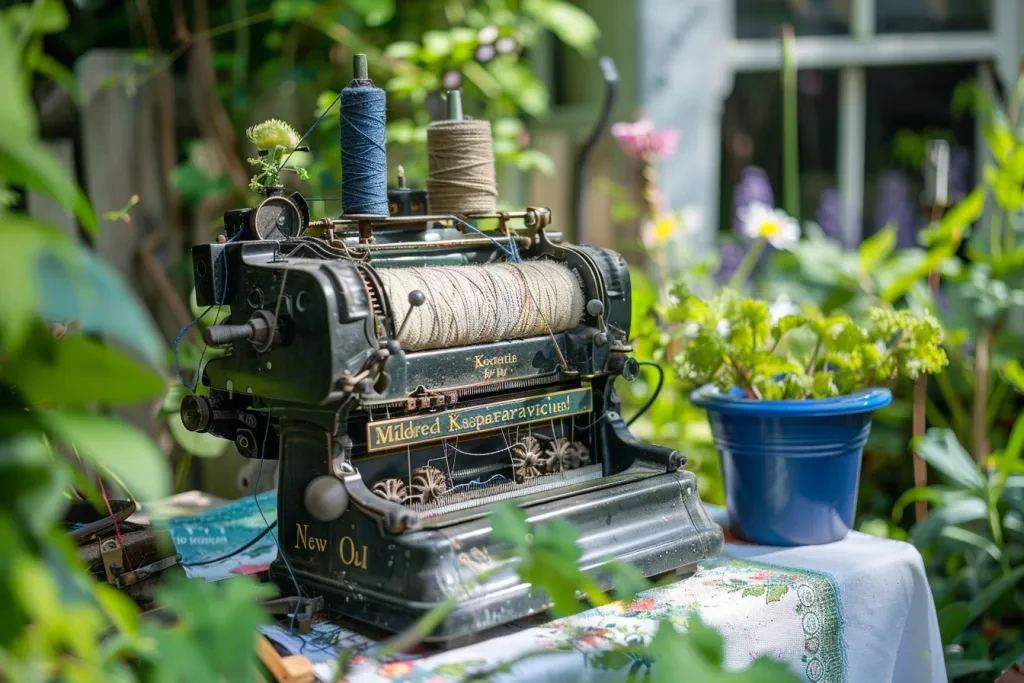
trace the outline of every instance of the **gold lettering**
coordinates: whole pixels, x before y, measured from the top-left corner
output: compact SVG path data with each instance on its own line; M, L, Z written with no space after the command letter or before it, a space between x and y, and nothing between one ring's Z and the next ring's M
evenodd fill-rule
M483 370L483 376L485 380L494 377L505 377L508 373L508 368L500 368L496 366L515 364L518 360L517 355L507 352L504 356L486 357L482 354L474 355L473 360L474 369Z
M375 427L376 433L376 441L381 444L385 444L390 443L392 435L393 435L391 427L386 428L379 426Z
M327 539L309 535L308 525L296 523L296 543L294 547L297 549L302 549L311 551L324 552L327 546Z
M347 566L353 566L364 569L367 567L367 546L363 545L360 552L352 538L348 536L343 536L339 544L339 556L343 564Z

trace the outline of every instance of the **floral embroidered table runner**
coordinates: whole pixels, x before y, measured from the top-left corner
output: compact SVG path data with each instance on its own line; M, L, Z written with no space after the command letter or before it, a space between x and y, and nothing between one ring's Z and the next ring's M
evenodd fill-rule
M946 680L936 615L919 553L910 545L854 533L844 541L826 546L795 548L770 548L727 543L724 556L704 563L694 575L673 584L648 591L629 604L617 603L459 649L425 657L412 655L383 663L358 656L347 680L351 683L450 683L475 673L493 681L623 681L631 671L639 677L651 663L638 657L604 656L611 643L631 644L652 636L660 619L668 619L681 629L694 611L725 635L726 666L741 668L763 654L787 662L803 679L812 683L938 683ZM353 632L323 623L303 647L303 654L320 663L317 674L330 681L337 650L355 645ZM303 644L276 626L266 633L298 650Z
M652 636L660 619L667 619L682 629L694 611L725 635L725 665L741 669L762 654L787 662L795 672L810 683L938 683L946 680L936 614L919 553L910 545L853 532L842 542L821 546L774 548L727 542L723 555L703 563L692 576L646 592L629 604L618 603L541 625L511 625L501 636L459 649L428 656L412 654L385 663L358 656L348 678L351 683L447 683L461 680L476 672L493 681L623 681L630 672L640 677L651 663L640 657L610 656L610 643L631 644ZM276 554L272 534L222 562L213 561L266 525L260 511L272 522L276 506L273 493L261 495L259 509L252 498L233 502L215 510L171 521L172 536L184 560L205 563L189 569L194 575L213 580L265 568ZM315 662L322 680L331 681L338 652L347 648L363 649L374 644L367 636L332 623L317 623L312 633L299 639L280 627L267 627L264 633L293 652L300 652ZM717 521L724 522L722 509L708 508Z

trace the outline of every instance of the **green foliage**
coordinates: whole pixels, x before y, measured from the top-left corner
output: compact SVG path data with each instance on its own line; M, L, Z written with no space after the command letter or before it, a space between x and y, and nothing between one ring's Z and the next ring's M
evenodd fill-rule
M910 538L924 555L938 607L939 624L951 678L970 673L1000 672L1024 652L1018 645L1006 651L1004 639L1013 644L1015 615L1020 601L1019 585L1024 577L1024 555L1021 551L1024 526L1024 417L1017 419L1005 450L994 452L980 468L949 430L932 429L915 444L915 452L943 476L943 483L911 489L901 496L893 510L893 521L898 522L913 503L922 499L933 505L927 518L911 527ZM989 658L991 635L984 635L981 621L996 623L1008 619L1006 632L995 640L1003 656Z
M821 398L851 393L868 387L885 385L901 377L915 377L940 371L948 362L941 346L944 333L932 315L880 308L869 309L866 323L863 327L844 314L825 316L810 306L802 314L774 314L767 302L743 298L727 289L706 302L683 285L672 289L676 301L672 318L684 323L673 363L685 391L714 382L723 393L739 387L747 397L767 400ZM811 346L784 343L800 333L810 336Z
M279 99L283 83L295 94L287 98L309 112L308 122L323 112L338 94L338 54L367 53L373 81L388 91L388 152L391 166L404 165L410 184L422 186L426 175L425 130L446 88L461 86L466 115L492 121L496 167L553 172L552 160L538 150L530 149L524 119L548 114L550 96L525 57L547 30L573 48L589 54L598 33L595 22L583 11L566 0L475 0L469 2L370 0L326 0L317 3L292 0L255 0L251 2L211 4L211 25L239 26L237 35L248 35L250 22L259 24L252 40L238 41L230 34L214 41L214 63L235 67L219 69L218 90L236 127L242 127L255 106ZM336 153L317 153L317 160L308 166L310 195L335 196L340 183L340 156ZM324 118L308 142L315 150L336 150L339 119L336 112ZM196 184L190 201L199 201L216 190ZM246 70L243 65L258 59L260 68ZM186 183L191 170L178 178ZM347 58L342 73L348 77ZM192 160L185 166L198 167Z
M142 625L136 603L86 572L60 521L74 485L93 502L96 475L115 481L140 500L159 498L169 491L169 475L164 456L143 432L109 416L109 408L157 398L167 390L161 367L165 347L146 311L113 270L87 248L74 243L63 233L5 205L0 206L0 293L0 505L0 677L13 681L213 681L246 679L253 673L253 628L262 618L252 599L263 592L247 580L227 586L198 584L171 586L161 596L172 615L183 617L178 625ZM0 188L18 187L42 192L75 213L86 230L96 231L96 216L39 138L27 88L31 69L42 70L48 62L39 51L43 34L59 31L67 20L62 3L41 0L4 9L0 18ZM128 220L128 206L111 220Z
M952 131L946 129L927 128L917 131L902 129L896 132L892 145L892 161L908 170L916 172L922 167L925 159L927 143L932 140L946 140L950 142L955 142Z
M194 141L188 147L188 160L172 169L169 180L186 204L197 204L207 197L228 193L231 189L231 182L220 167L208 144L200 141Z
M255 680L257 657L253 645L258 626L268 622L267 614L256 605L256 600L271 597L276 593L270 585L234 579L216 583L179 578L162 586L156 598L163 604L169 605L176 623L172 626L144 627L140 634L145 645L143 652L143 671L152 667L143 678L161 683L218 683L225 680Z
M691 404L675 373L663 373L663 386L656 401L630 426L634 433L644 440L677 449L687 455L689 469L696 471L700 495L704 501L721 504L725 502L719 460L705 412ZM631 272L632 296L632 343L635 356L665 365L674 351L673 332L680 324L671 318L677 310L663 305L655 284L643 271L635 269ZM653 368L646 367L640 378L630 384L621 379L617 387L623 397L624 413L628 416L635 413L647 402L656 386Z
M531 527L527 522L526 512L512 504L496 505L491 514L492 536L511 545L509 556L518 559L517 570L520 577L535 587L545 591L552 601L551 608L556 615L565 616L579 611L578 593L584 595L595 605L607 604L608 600L597 582L578 568L582 553L577 543L578 531L571 523L558 519ZM622 587L644 590L646 582L638 583L633 576L620 569L618 574L629 582Z

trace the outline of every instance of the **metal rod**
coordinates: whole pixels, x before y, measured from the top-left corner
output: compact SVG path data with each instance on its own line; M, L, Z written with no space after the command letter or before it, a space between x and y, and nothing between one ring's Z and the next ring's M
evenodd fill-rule
M365 54L360 53L353 56L353 76L355 80L368 80L368 71L367 58Z
M889 34L873 37L869 43L855 37L798 37L796 41L796 58L803 69L840 68L847 66L884 66L902 64L948 63L985 61L999 57L999 45L991 32L966 32L955 34ZM776 71L781 65L780 41L776 39L752 39L736 41L729 46L729 60L733 69L743 71Z
M310 223L310 227L330 227L340 225L355 225L361 222L368 222L375 226L386 226L412 223L437 222L445 221L454 222L458 217L448 214L439 214L435 215L414 215L408 216L370 217L348 216L337 218L326 218ZM468 214L464 217L471 220L513 218L511 219L525 219L535 212L527 211L517 211L513 212L478 214Z
M447 96L447 114L448 120L459 121L463 121L463 111L461 95L461 91L457 89L448 91Z
M507 243L510 238L504 237L484 238L470 238L459 240L445 240L430 242L406 242L361 244L350 248L354 249L371 251L393 251L414 249L418 250L455 248L462 247L476 247ZM532 241L527 237L515 236L516 243L523 247L529 247Z

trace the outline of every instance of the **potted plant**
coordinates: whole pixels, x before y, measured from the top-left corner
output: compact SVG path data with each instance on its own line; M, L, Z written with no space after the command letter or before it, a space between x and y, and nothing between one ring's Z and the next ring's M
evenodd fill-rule
M859 324L845 314L826 317L810 307L800 310L790 304L779 307L726 290L704 301L682 284L673 289L672 317L681 323L672 364L694 403L707 410L715 442L722 459L727 505L733 530L747 541L772 545L820 544L843 539L853 523L862 450L870 431L872 412L889 404L893 397L886 386L901 377L913 378L938 371L948 363L941 345L944 333L932 314L876 307L869 310L866 324Z

